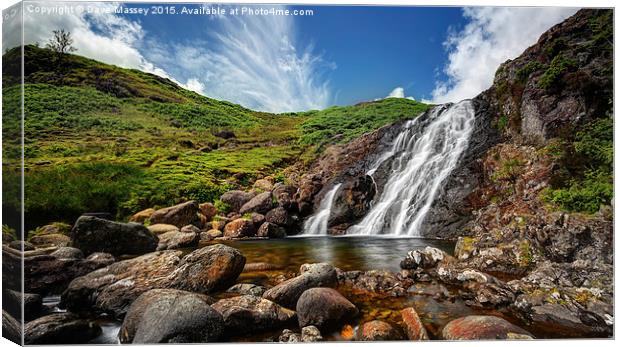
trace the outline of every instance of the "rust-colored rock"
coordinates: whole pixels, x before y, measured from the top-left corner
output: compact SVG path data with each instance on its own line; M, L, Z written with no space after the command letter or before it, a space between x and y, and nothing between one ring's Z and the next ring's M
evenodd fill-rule
M493 316L467 316L450 321L442 330L442 337L447 340L485 340L515 338L517 336L525 336L534 337L529 332L501 318Z
M422 322L417 313L413 307L409 307L401 311L401 315L403 322L405 332L409 340L428 340L429 338L428 334Z
M361 341L387 341L402 340L402 336L393 326L388 323L382 321L376 320L364 323L358 330L357 333L356 340Z

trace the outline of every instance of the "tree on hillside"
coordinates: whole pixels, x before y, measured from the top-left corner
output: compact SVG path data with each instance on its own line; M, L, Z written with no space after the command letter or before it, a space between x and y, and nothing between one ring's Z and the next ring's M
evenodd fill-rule
M53 36L47 44L47 48L51 49L52 51L56 52L57 58L57 63L61 65L64 55L78 50L73 46L73 40L69 31L65 31L63 28L59 30L53 30Z

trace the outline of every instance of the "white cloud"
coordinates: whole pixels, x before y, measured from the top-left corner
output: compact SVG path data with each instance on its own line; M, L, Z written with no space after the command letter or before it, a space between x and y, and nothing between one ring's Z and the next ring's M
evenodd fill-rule
M406 97L405 95L404 88L400 87L396 87L386 98L406 98L411 100L415 100L413 97L409 96Z
M26 4L24 12L24 43L29 44L38 43L43 47L52 36L52 30L64 29L71 32L74 42L73 46L77 49L77 54L111 64L127 68L133 68L156 74L162 77L173 79L168 73L145 58L137 47L146 34L139 23L111 14L106 14L101 10L117 8L117 3L88 3L89 7L98 11L88 12L84 11L80 12L75 10L81 3L66 3L60 2L48 3L39 3L33 2ZM73 7L75 11L56 15L42 14L29 10L38 7L50 8L55 7L61 8L66 6ZM3 43L3 50L19 45L19 40L11 40Z
M184 86L187 89L195 92L200 94L204 94L204 88L205 88L204 84L199 81L198 79L194 78L190 78Z
M477 7L464 9L463 14L470 22L460 31L450 33L444 44L449 52L447 65L443 69L449 80L437 82L432 93L433 103L453 102L473 97L491 86L495 72L499 65L508 59L514 58L520 54L528 47L535 43L541 34L554 25L574 14L578 10L573 8L552 7L524 8L498 7Z
M283 112L325 108L329 105L331 98L330 88L324 74L335 67L313 52L312 46L302 47L296 38L296 27L292 18L284 16L229 16L216 18L217 23L210 22L211 33L199 42L194 41L189 44L171 44L151 43L145 53L148 59L188 80L187 86L199 87L200 93L214 98L232 101L252 109L273 112Z

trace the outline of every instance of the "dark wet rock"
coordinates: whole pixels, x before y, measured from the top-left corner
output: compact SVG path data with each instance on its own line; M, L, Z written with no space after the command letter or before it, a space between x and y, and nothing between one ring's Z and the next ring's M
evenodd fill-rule
M190 201L158 210L153 213L149 219L152 224L169 224L177 226L179 228L191 224L202 228L202 222L199 216L200 214L200 209L198 203L194 201Z
M262 214L266 214L268 212L272 209L274 204L272 195L270 191L268 192L264 192L257 195L247 202L239 209L239 213L243 215L243 214L250 213L254 212Z
M146 209L136 213L129 218L129 222L142 223L143 223L151 217L156 210L152 208L147 208L149 209Z
M288 329L284 329L278 338L279 343L280 342L287 343L296 343L301 342L301 334L300 334Z
M8 244L16 239L13 233L6 232L2 232L2 244Z
M267 222L278 225L284 227L292 227L298 220L292 216L284 207L276 207L268 212L265 217L266 221Z
M2 310L2 337L3 337L19 345L23 344L22 343L21 324L13 317L4 310Z
M263 295L263 297L291 309L295 309L298 301L303 292L311 288L318 287L335 287L337 284L337 274L334 267L326 263L318 263L314 264L303 264L300 269L301 274L298 276L285 281L266 291Z
M191 232L172 231L159 235L159 242L156 250L176 249L197 246L199 241L199 235L195 232Z
M259 213L255 213L255 212L251 214L251 219L256 229L259 229L261 225L265 222L265 215Z
M47 247L51 246L64 247L69 246L71 242L71 238L66 235L58 233L53 233L49 234L42 234L34 236L30 239L30 242L37 247Z
M354 305L337 291L331 288L312 288L303 292L297 303L296 310L298 315L299 325L301 328L308 326L313 325L325 332L338 326L357 315L359 311Z
M420 268L425 269L434 267L440 262L449 256L445 252L433 247L428 246L421 250L415 250L408 252L407 257L400 262L400 267L404 269L415 269Z
M301 329L301 341L306 343L311 342L316 342L321 341L324 339L323 338L320 331L317 327L313 326L306 326Z
M218 341L223 332L224 324L222 316L209 305L215 301L206 295L171 289L154 289L144 293L135 300L127 312L119 333L119 338L122 343L152 344L159 343L200 343Z
M232 211L237 212L241 209L241 207L251 200L255 195L254 193L241 191L239 190L233 190L235 191L230 191L223 194L220 198L221 201L226 204L230 207Z
M240 284L236 284L228 289L227 292L232 293L236 293L242 295L252 295L256 296L261 297L265 291L265 288L261 286L255 284L247 283L238 283Z
M257 236L259 237L276 238L283 238L287 236L286 230L282 227L275 224L268 222L264 222L260 227L257 232Z
M27 251L34 250L35 248L33 244L27 241L18 240L14 241L11 241L8 246L16 250L23 251Z
M79 249L71 247L60 247L55 251L49 254L52 256L62 259L82 259L85 257L84 256L83 252Z
M170 224L152 224L154 225L150 225L147 227L152 233L156 235L160 235L169 232L179 232L180 230L178 227Z
M158 238L145 227L143 225L135 223L119 223L95 217L83 216L78 219L72 230L72 240L73 246L80 249L86 254L90 254L96 252L106 252L114 255L135 254L143 254L155 250L158 243Z
M219 312L223 317L227 335L239 335L276 329L289 324L295 320L296 316L295 312L268 300L252 295L245 295L221 300L212 305L212 308Z
M208 222L210 221L217 215L218 211L216 207L211 203L203 203L199 205L200 213L205 216L205 217Z
M375 183L370 176L364 175L351 179L346 179L336 195L330 216L329 225L331 226L343 224L349 226L365 216L369 209L372 201L376 193L376 188Z
M62 296L61 304L73 312L107 312L119 317L123 316L132 302L143 293L152 289L163 289L168 288L184 290L200 293L208 293L230 287L241 272L245 263L245 258L238 250L219 244L196 250L182 258L182 252L173 250L154 252L139 257L118 262L73 280Z
M392 326L388 323L381 321L377 320L373 320L365 323L359 327L356 336L356 341L387 341L402 340L401 334Z
M413 307L411 307L401 310L401 318L402 316L404 330L409 340L429 340L428 334L419 316Z
M287 211L296 212L298 211L298 207L297 203L294 198L294 197L297 192L297 188L293 186L279 183L275 185L275 186L272 192L273 197L277 202L278 206L286 209Z
M109 260L67 258L61 258L48 254L40 254L26 255L22 258L20 254L15 250L9 251L9 249L3 247L3 283L5 287L15 290L21 290L21 284L15 281L15 276L7 276L12 271L21 271L23 258L24 280L24 287L27 292L39 294L43 295L48 293L62 291L69 283L73 279L110 264Z
M12 317L19 319L22 315L22 303L23 307L25 320L30 320L37 317L43 309L42 302L42 296L38 294L24 293L4 288L2 292L3 309L7 311Z
M442 330L442 337L447 340L480 340L503 339L534 338L531 334L525 330L501 318L493 316L467 316L450 321Z
M252 237L256 235L256 229L253 224L251 220L242 218L239 218L234 220L227 224L224 228L224 236L228 238L235 238Z
M98 324L90 320L82 319L75 315L70 313L59 313L42 317L27 323L24 327L24 344L84 344L101 334L102 330Z

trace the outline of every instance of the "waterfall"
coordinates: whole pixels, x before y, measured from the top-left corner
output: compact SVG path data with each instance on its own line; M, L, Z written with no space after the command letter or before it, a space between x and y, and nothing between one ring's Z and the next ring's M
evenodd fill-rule
M341 185L342 184L336 184L325 196L322 200L319 207L319 211L307 220L304 225L303 235L327 235L327 231L328 223L331 212L332 207L336 194Z
M395 140L391 149L382 155L368 172L372 177L383 162L394 157L388 179L380 196L376 198L371 209L362 221L348 229L347 234L370 235L420 236L419 228L424 219L444 181L455 167L467 146L473 127L475 111L471 101L463 101L456 104L439 106L424 115L405 123L404 128Z

